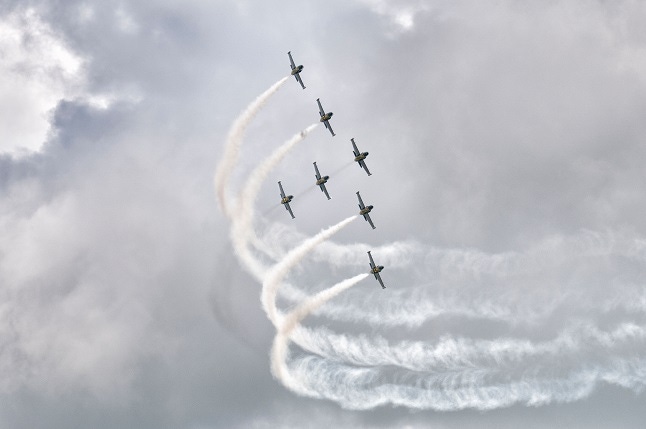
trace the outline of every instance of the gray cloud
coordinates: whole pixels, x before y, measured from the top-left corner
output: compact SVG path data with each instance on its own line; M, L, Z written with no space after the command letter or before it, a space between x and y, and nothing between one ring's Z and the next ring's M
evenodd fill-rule
M270 377L268 357L273 331L260 308L258 283L244 273L230 251L227 220L218 212L211 180L229 124L251 99L287 72L287 49L304 65L305 92L292 81L271 100L249 131L234 186L276 146L316 119L316 97L333 112L334 139L319 126L264 186L256 209L270 222L288 222L277 206L276 179L294 189L296 221L288 227L309 234L354 212L356 189L374 204L375 231L358 221L338 236L339 243L380 245L410 239L440 249L478 249L484 253L530 252L547 237L576 237L581 228L639 238L646 235L643 212L644 60L643 6L638 2L521 3L433 2L422 8L415 2L396 4L416 11L410 29L402 30L395 11L372 4L332 2L327 7L299 2L277 3L123 2L120 8L98 2L31 1L31 5L70 49L86 61L87 94L115 94L117 100L104 110L79 97L60 101L50 116L51 132L40 153L18 159L4 154L0 159L0 321L0 422L6 427L131 427L364 426L460 427L569 426L640 427L643 417L639 395L602 384L590 398L568 406L516 407L481 414L472 411L444 414L385 407L368 412L348 412L329 402L297 398ZM574 278L589 305L609 304L595 322L609 327L631 315L639 320L644 309L613 310L613 288L600 280L585 288L596 272L637 282L625 292L639 291L639 268L617 256L606 271L580 264L574 274L564 265L526 280L525 292L549 301ZM484 297L495 302L505 282L491 287L486 276L475 282L446 260L437 262L442 278L456 279L466 307ZM446 318L412 335L431 337L439 332L492 334L468 321ZM329 174L330 205L315 191L303 191L313 180L312 161ZM370 153L371 178L351 164L350 136ZM551 334L563 327L572 307L564 305L545 324ZM423 274L392 268L384 272L393 283ZM345 303L374 297L366 287L348 292ZM358 328L351 323L326 320L324 313L317 319L356 334ZM295 276L314 287L323 284L318 276L300 272ZM4 14L26 3L6 1L0 8ZM411 334L404 329L383 332L397 340ZM482 322L496 334L511 328ZM334 268L339 281L350 268ZM314 275L327 270L308 262ZM515 328L517 333L536 335L530 328Z

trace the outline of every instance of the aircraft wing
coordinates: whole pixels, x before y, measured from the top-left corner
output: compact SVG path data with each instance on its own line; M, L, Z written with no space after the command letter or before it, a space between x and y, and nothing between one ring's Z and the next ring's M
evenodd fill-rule
M320 115L321 117L325 115L325 113L320 102L320 99L317 99L317 101L319 108Z
M320 186L322 191L323 191L326 196L328 200L331 199L325 186L325 184L321 184Z
M379 273L374 273L375 278L378 280L381 285L382 289L384 289L386 288L381 278Z
M355 156L359 156L360 154L360 153L355 142L354 141L353 137L351 140L353 147L353 152Z
M370 171L369 171L367 166L363 159L359 163L360 167L361 167L366 171L368 175L371 175Z
M290 214L293 220L295 217L293 213L289 204L290 203L285 203L284 205L286 209Z
M283 189L281 182L279 180L278 185L279 183L280 193L281 198L285 198L286 196Z
M325 124L327 128L328 128L332 135L333 136L335 136L335 134L331 126L328 121L325 121Z
M356 193L358 197L359 203L359 208L364 210L365 206L360 195L359 191L356 192Z
M300 76L300 74L296 74L294 75L297 81L297 83L298 81L304 90L305 88L304 84Z
M313 163L315 170L315 176L317 180L321 179L321 176L317 166L316 162Z
M291 52L288 52L289 57L290 61L291 69L294 70L292 69L296 68L295 64L291 55Z
M371 252L370 251L366 252L368 253L370 260L370 266L371 268L375 268L376 266L373 259L371 255Z
M373 223L369 215L370 214L365 214L364 217L368 222L371 225L372 229L376 229L376 228Z

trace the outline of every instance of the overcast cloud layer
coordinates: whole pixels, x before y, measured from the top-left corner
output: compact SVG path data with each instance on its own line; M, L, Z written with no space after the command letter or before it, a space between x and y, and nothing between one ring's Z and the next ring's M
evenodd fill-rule
M437 1L274 2L106 2L0 1L0 426L16 428L124 427L141 428L283 427L519 427L640 427L643 423L643 365L645 313L646 161L646 4L638 1L519 2ZM571 401L512 405L482 413L469 407L455 412L416 411L388 404L364 411L351 411L343 400L300 398L271 377L269 356L275 331L260 305L260 285L233 256L229 222L217 204L212 178L230 126L249 102L289 72L287 50L304 69L305 91L290 78L250 124L231 183L232 191L240 189L248 175L272 150L317 120L316 97L333 113L334 138L320 125L293 149L263 184L255 209L257 231L279 256L306 237L355 213L357 189L374 208L375 232L358 218L312 254L289 278L278 303L285 310L310 295L367 269L366 249L378 256L388 288L384 292L369 278L319 309L298 334L303 346L320 347L315 355L294 347L291 365L317 388L331 382L325 372L313 370L325 356L366 368L382 368L385 357L404 360L418 371L437 371L431 353L391 355L391 345L421 344L458 348L466 366L480 364L487 341L504 338L542 345L541 355L531 355L520 341L509 349L527 353L509 364L504 356L484 363L507 365L494 381L511 383L525 377L558 380L620 368ZM315 339L317 335L363 337L374 354L359 352L351 356ZM351 163L351 136L369 156L370 177ZM277 180L293 195L294 222L278 204ZM313 160L329 179L330 202L313 185ZM617 382L626 374L634 383Z

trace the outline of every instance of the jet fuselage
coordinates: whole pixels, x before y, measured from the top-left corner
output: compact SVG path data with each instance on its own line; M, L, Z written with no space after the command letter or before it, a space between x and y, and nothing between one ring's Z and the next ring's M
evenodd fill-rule
M300 65L291 70L291 75L295 75L300 73L303 70L304 66L302 65Z
M354 158L354 161L357 162L364 160L369 154L369 152L364 152Z
M326 113L326 114L321 116L320 121L321 122L329 121L333 115L333 113L331 112Z
M317 180L316 185L320 185L326 183L328 181L329 177L330 176L325 176Z
M293 197L294 196L290 195L281 199L281 204L286 204L292 201Z
M373 206L372 205L368 205L370 206L366 206L363 210L362 208L359 213L361 215L365 215L369 213L370 213L373 208Z

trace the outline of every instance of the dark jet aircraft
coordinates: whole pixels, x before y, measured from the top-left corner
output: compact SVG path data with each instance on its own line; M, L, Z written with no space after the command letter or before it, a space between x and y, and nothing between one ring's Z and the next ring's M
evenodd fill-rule
M322 177L318 169L316 162L314 162L315 174L316 179L317 179L316 183L320 188L322 192L324 192L328 200L331 199L325 186L325 184L328 180L330 176L324 176Z
M371 273L372 273L382 286L382 290L386 288L381 278L379 273L384 269L384 266L378 266L375 264L370 251L366 252L368 253L370 260Z
M370 177L371 174L364 160L369 154L369 152L366 152L360 153L355 142L354 143L354 138L350 138L353 146L353 152L355 156L354 161L358 163L360 167L364 169Z
M319 99L317 99L318 107L319 105L320 118L320 122L323 122L326 128L331 132L332 136L336 136L332 129L331 124L330 126L329 121L333 115L333 113L331 112L326 113L323 109Z
M363 202L359 192L358 190L356 193L358 197L360 210L359 214L363 216L366 221L368 221L372 228L375 229L375 227L369 215L369 214L373 208L372 204L366 207Z
M291 216L293 220L295 217L293 213L289 204L290 201L292 201L293 197L292 195L286 196L283 189L281 182L280 181L278 182L280 190L281 202L285 207L288 212L289 210L289 212Z
M303 70L304 66L302 65L296 66L292 58L291 53L292 52L288 52L289 57L290 61L291 73L300 84L304 90L306 88L305 87L302 80L300 76L300 72Z

